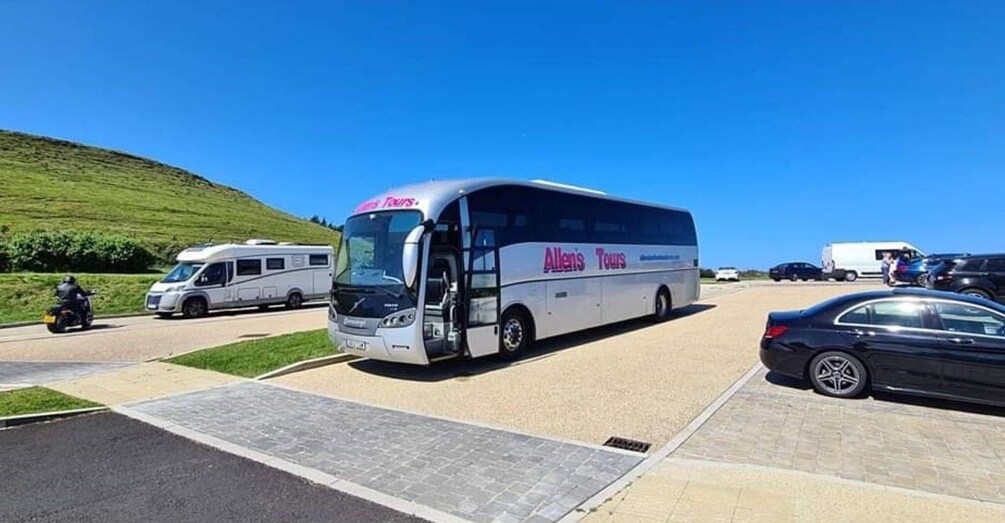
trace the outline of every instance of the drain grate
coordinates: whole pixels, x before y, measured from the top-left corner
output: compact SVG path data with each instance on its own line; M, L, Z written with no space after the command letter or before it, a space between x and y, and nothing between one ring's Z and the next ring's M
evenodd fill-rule
M250 334L244 334L237 337L239 338L263 338L269 336L269 333L252 333Z
M634 452L644 453L648 451L652 444L650 443L618 437L611 437L602 445L606 446Z

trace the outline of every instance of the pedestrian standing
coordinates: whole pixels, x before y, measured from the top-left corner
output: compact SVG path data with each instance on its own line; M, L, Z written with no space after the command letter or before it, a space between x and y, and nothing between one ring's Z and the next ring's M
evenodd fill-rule
M890 269L891 263L891 254L887 252L883 254L881 265L881 272L883 284L888 287L891 283L891 273Z

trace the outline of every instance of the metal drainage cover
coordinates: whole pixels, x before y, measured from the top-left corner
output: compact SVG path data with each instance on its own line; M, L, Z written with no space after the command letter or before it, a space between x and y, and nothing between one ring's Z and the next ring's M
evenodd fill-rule
M639 441L618 437L611 437L602 445L606 446L634 452L643 453L647 452L651 446L651 443Z
M261 338L269 336L269 333L253 333L251 334L244 334L237 337L239 338Z

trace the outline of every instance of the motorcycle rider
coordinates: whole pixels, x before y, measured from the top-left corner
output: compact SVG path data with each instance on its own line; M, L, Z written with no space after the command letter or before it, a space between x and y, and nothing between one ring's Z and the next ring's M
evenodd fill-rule
M77 284L74 276L68 274L62 279L62 283L58 285L55 293L62 305L71 309L79 318L83 318L84 312L82 309L83 299L88 294Z

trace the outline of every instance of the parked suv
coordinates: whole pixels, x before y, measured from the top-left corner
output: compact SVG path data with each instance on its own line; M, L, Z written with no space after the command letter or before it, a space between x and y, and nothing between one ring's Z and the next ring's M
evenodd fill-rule
M974 296L1005 303L1005 254L970 256L947 261L930 270L927 284L928 289L948 291Z
M801 262L790 262L777 265L769 270L769 277L776 282L784 279L788 279L792 281L803 280L822 280L823 276L822 269L809 263Z

